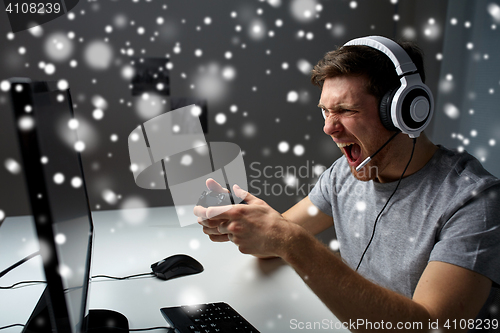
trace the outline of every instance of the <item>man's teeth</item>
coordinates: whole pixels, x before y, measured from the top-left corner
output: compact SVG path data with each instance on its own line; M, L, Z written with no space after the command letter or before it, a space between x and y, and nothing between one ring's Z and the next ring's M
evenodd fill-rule
M337 143L337 145L340 149L341 148L354 144L355 143Z

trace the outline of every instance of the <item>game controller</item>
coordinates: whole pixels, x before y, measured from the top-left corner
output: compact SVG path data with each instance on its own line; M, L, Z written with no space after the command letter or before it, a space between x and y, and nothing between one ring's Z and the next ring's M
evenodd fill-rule
M230 193L218 193L211 191L203 191L197 203L197 205L207 208L213 206L220 206L229 205L233 204L230 197ZM239 203L246 204L246 203L247 202L243 201Z

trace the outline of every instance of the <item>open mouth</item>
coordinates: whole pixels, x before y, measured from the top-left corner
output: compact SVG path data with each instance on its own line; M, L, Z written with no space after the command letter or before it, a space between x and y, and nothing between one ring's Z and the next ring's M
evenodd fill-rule
M358 164L360 160L361 154L361 147L356 143L337 143L337 146L342 149L344 153L348 160L349 164L354 165Z

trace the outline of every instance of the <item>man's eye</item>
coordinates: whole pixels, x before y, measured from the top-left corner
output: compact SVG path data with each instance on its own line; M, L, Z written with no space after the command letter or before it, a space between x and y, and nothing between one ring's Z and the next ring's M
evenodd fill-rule
M342 109L341 112L344 113L354 113L357 111L346 109Z

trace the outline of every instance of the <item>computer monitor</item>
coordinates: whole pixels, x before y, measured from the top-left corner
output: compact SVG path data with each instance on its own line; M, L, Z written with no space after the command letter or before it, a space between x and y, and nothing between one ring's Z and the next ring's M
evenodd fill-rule
M91 318L88 307L93 236L93 225L79 151L82 144L77 137L78 121L74 118L71 97L69 89L59 90L55 82L37 82L24 78L12 78L10 92L15 124L29 199L37 235L47 283L46 289L25 328L25 332L66 332L79 333L87 331ZM105 316L110 317L112 313L105 312Z

